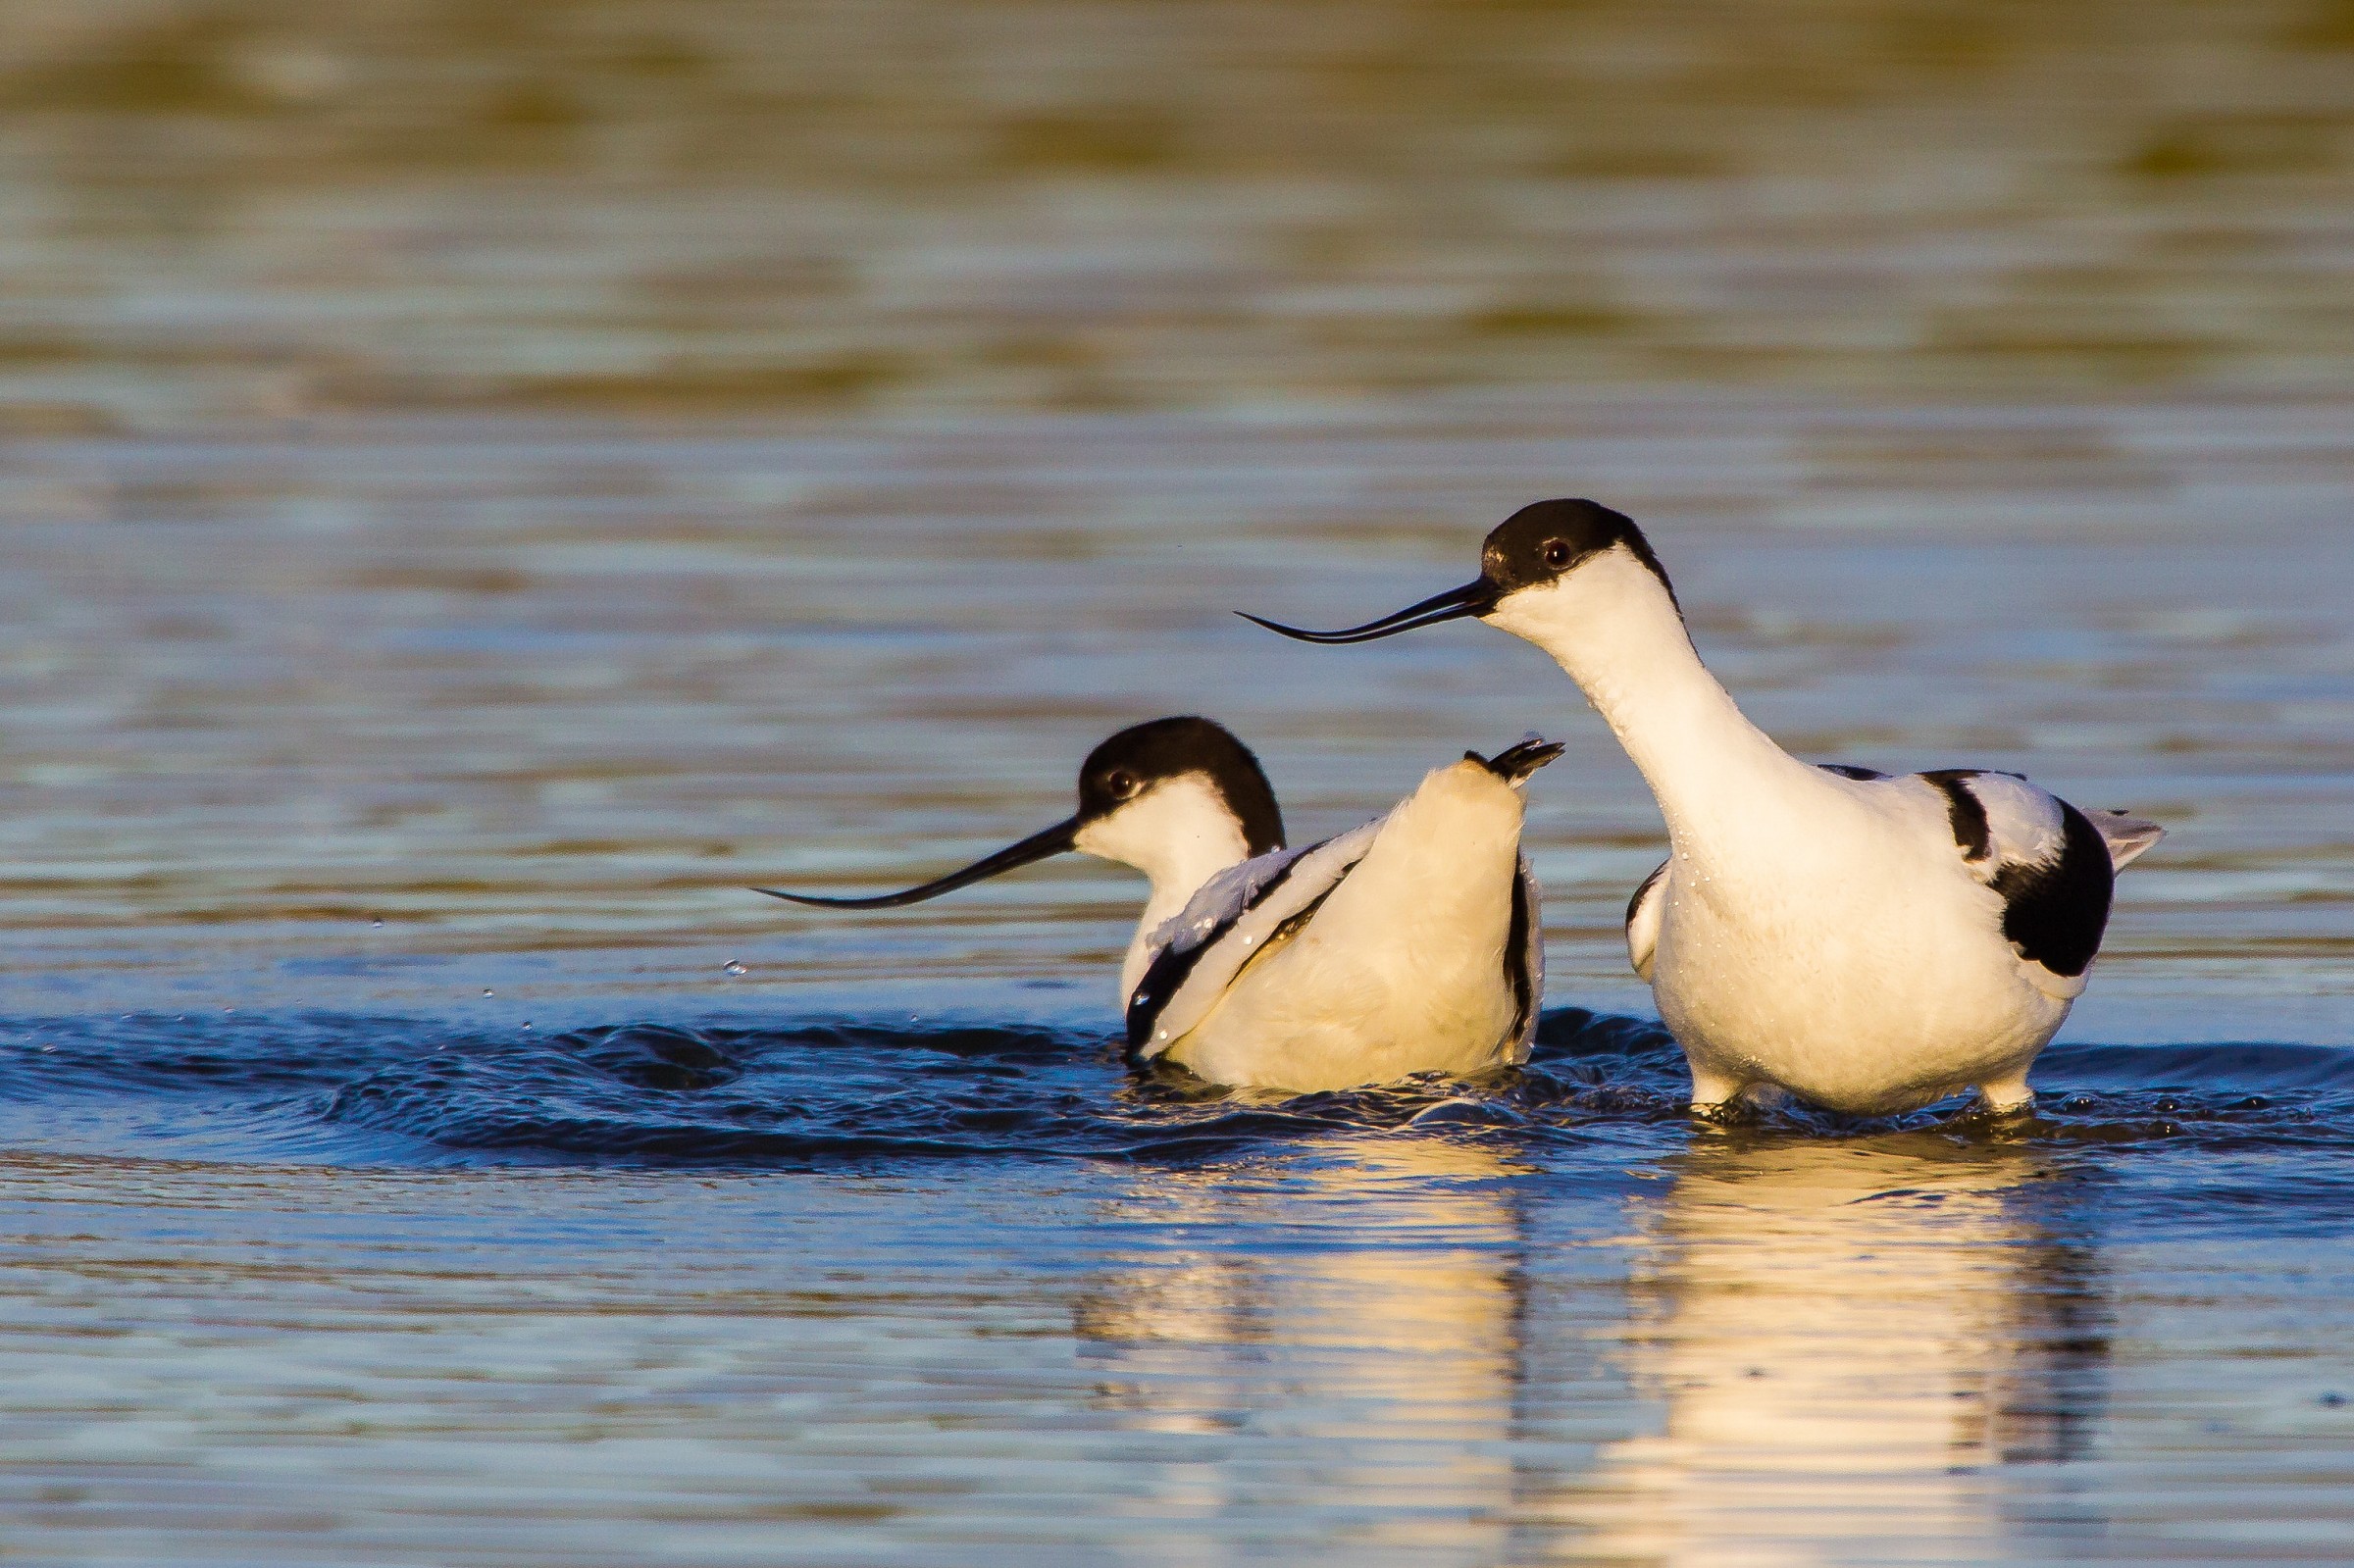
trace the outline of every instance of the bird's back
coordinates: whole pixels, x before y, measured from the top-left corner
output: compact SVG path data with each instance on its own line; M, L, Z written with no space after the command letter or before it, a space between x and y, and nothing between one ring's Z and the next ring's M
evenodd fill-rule
M1480 763L1466 762L1436 771L1391 815L1350 836L1348 865L1299 866L1298 903L1240 963L1230 953L1231 980L1166 1047L1171 1058L1212 1081L1314 1089L1389 1081L1422 1072L1470 1073L1521 1059L1542 983L1534 889L1518 851L1521 811L1518 792Z

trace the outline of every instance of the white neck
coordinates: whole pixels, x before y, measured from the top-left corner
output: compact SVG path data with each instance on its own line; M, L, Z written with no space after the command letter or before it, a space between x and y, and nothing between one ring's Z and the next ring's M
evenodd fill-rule
M1544 648L1577 682L1649 784L1679 849L1755 821L1774 784L1813 774L1750 723L1702 663L1671 597L1657 576L1620 545L1583 564L1556 582L1510 593L1486 620Z
M1142 980L1147 963L1147 939L1159 926L1176 915L1210 877L1251 857L1251 849L1241 823L1220 792L1203 776L1190 774L1161 782L1109 815L1089 824L1076 835L1076 847L1083 852L1139 870L1150 879L1151 891L1123 964L1121 987L1122 1004Z

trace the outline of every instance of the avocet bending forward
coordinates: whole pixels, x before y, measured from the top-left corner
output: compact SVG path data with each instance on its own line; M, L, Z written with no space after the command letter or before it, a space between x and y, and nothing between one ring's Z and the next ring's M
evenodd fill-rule
M2115 812L2083 812L2011 774L1954 769L1893 779L1861 767L1814 767L1795 760L1747 721L1698 659L1665 574L1632 520L1587 500L1549 500L1523 508L1487 536L1478 580L1358 628L1320 633L1258 621L1302 641L1356 642L1471 616L1532 641L1559 661L1604 717L1650 785L1665 819L1672 854L1634 893L1625 920L1629 952L1690 1062L1696 1109L1721 1104L1755 1086L1778 1086L1825 1107L1866 1114L1893 1113L1973 1086L1999 1110L2030 1100L2025 1072L2083 988L2109 914L2114 873L2155 842L2163 830Z
M1212 1083L1314 1090L1387 1082L1429 1071L1459 1075L1525 1061L1543 994L1539 890L1519 846L1524 780L1561 750L1532 737L1489 760L1473 754L1429 774L1415 792L1380 820L1305 849L1285 850L1279 806L1254 754L1222 727L1200 717L1162 719L1124 730L1096 747L1080 770L1078 814L948 876L892 895L828 898L758 888L784 900L830 907L882 909L920 901L1071 849L1143 871L1151 888L1122 970L1129 1052L1139 1062L1164 1058Z

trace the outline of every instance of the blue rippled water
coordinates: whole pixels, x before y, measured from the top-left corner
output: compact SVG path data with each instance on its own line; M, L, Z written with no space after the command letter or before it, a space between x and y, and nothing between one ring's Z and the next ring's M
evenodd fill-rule
M2354 1208L2354 1049L2303 1044L2062 1045L2046 1053L2033 1116L1991 1120L1954 1104L1876 1124L1777 1109L1715 1128L1683 1115L1678 1056L1654 1023L1567 1007L1549 1013L1530 1067L1490 1080L1262 1101L1132 1075L1105 1035L1070 1024L640 1022L550 1032L358 1013L160 1012L8 1020L0 1039L0 1507L32 1559L141 1562L722 1563L1350 1559L1368 1563L1708 1560L1728 1542L1776 1561L2116 1561L2310 1554L2346 1531L2354 1379L2345 1237Z
M2354 1148L2354 1048L2274 1043L2053 1047L2040 1061L2032 1115L1990 1119L1960 1098L1899 1119L1851 1119L1793 1105L1751 1111L1728 1130L1695 1129L1682 1108L1688 1082L1674 1044L1655 1022L1565 1007L1547 1013L1528 1067L1470 1084L1432 1079L1382 1088L1289 1097L1216 1090L1180 1074L1131 1073L1112 1038L1066 1026L896 1025L831 1020L764 1027L636 1022L543 1034L395 1018L139 1013L105 1019L28 1019L0 1023L0 1137L11 1148L137 1157L287 1158L381 1166L521 1162L769 1171L884 1170L934 1161L1118 1160L1179 1163L1276 1157L1334 1138L1413 1130L1480 1142L1540 1166L1659 1158L1700 1137L1866 1137L1923 1132L1966 1143L2038 1146L2125 1161L2141 1148L2266 1151L2325 1167Z

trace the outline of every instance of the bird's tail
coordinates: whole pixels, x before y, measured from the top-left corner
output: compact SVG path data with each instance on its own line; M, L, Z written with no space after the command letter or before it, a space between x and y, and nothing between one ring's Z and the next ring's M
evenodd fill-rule
M2109 848L2114 869L2121 870L2157 842L2166 831L2157 824L2131 816L2123 811L2091 810L2083 813L2102 835Z
M1465 760L1480 764L1508 784L1518 785L1534 773L1560 756L1565 747L1561 743L1547 741L1532 732L1520 741L1490 758L1471 751L1464 752Z

